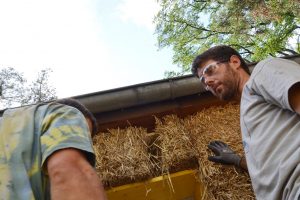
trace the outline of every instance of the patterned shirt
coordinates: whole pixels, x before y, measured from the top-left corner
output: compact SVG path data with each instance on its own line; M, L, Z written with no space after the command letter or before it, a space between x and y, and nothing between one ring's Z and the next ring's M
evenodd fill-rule
M94 165L95 160L93 152L92 145L87 123L82 113L75 108L59 104L50 103L52 104L43 104L6 110L0 120L0 200L17 200L21 199L27 200L36 199L41 200L46 199L50 199L50 190L46 167L44 164L48 157L55 151L66 148L74 148L79 149L85 152L90 163Z

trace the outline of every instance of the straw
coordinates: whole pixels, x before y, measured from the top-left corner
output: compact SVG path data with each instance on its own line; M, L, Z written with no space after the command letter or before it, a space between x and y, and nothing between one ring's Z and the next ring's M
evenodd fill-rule
M115 129L109 130L109 133L99 133L94 139L94 148L96 156L96 170L101 177L104 183L104 187L111 187L144 180L150 178L154 167L155 167L151 160L151 156L148 150L148 146L147 141L149 141L146 129L142 128L133 127L129 127L125 129Z

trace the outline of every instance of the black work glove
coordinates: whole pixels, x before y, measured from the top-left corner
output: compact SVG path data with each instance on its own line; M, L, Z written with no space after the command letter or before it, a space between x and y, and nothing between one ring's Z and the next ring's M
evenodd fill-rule
M228 145L221 141L213 141L209 143L208 148L214 152L215 156L209 156L208 159L213 162L230 165L234 165L239 167L241 159L241 157L234 152Z

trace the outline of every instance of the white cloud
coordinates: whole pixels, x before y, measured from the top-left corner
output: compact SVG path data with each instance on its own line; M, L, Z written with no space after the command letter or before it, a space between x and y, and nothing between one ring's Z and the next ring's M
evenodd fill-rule
M124 24L119 20L113 21L107 13L111 13L113 9L117 8L119 17L128 22L153 30L154 26L152 22L154 15L159 8L155 0L120 0L117 7L115 1L101 0L53 0L49 1L43 0L0 0L0 67L13 67L24 72L29 79L33 79L39 70L46 68L52 68L51 81L56 89L59 97L73 96L142 82L159 77L155 74L163 74L163 66L169 66L171 58L167 60L168 55L158 53L156 48L149 43L153 35L141 31L138 37L147 38L144 42L135 38L128 42L130 46L122 42L115 30L103 26L119 26ZM140 60L149 60L147 64L148 74L141 70ZM125 26L128 34L135 34L137 26ZM148 41L141 49L141 43Z
M21 0L0 0L0 25L1 29L0 36L0 67L6 67L11 66L21 71L25 71L25 75L34 77L39 70L43 68L53 68L52 81L57 90L59 97L71 96L100 90L94 82L102 76L105 77L102 73L106 68L110 68L110 58L107 52L108 51L104 44L100 39L99 35L101 31L101 27L85 1L77 0L53 0L49 1L33 0L29 0L25 1Z
M150 30L154 30L154 26L153 21L155 14L159 11L159 7L158 3L154 0L124 0L120 2L120 3L117 7L118 14L123 21L128 22L133 22L134 24L148 28Z

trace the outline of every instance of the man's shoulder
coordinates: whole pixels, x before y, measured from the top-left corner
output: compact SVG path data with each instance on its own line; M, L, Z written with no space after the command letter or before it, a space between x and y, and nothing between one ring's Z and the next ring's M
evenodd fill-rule
M48 113L65 112L69 110L76 112L72 107L67 106L55 103L39 103L37 104L29 105L18 107L5 109L2 116L3 117L23 116L24 117L30 115L34 115L43 114L41 115Z
M278 59L282 60L281 59L281 58L270 57L265 59L264 59L258 62L254 68L253 72L259 71L260 70L266 66L270 66L273 64L271 63L278 62Z
M26 115L30 113L34 113L40 105L36 104L34 105L30 105L18 107L13 108L9 108L5 110L4 111L3 113L3 117L7 117L17 115Z
M259 62L257 64L254 68L253 72L261 70L263 68L276 68L280 67L279 68L283 67L284 64L298 64L296 63L292 60L283 58L271 57L269 58L265 58L267 59L262 60Z
M251 74L251 78L253 79L255 77L259 74L264 74L269 75L270 72L275 71L281 71L285 70L286 66L290 65L291 64L298 64L293 61L288 59L272 57L259 61L261 62L259 62L257 63L253 70Z
M6 109L3 113L2 117L1 118L12 122L16 122L22 120L22 121L35 120L42 120L47 119L51 121L55 118L60 118L64 115L64 118L71 117L75 117L82 120L84 118L81 112L75 108L73 107L57 103L51 102L49 103L42 103L31 105L13 108Z
M80 111L76 108L72 106L67 105L54 102L47 104L47 113L50 114L55 115L57 114L61 115L59 114L65 113L67 115L81 115L83 116L82 112Z

